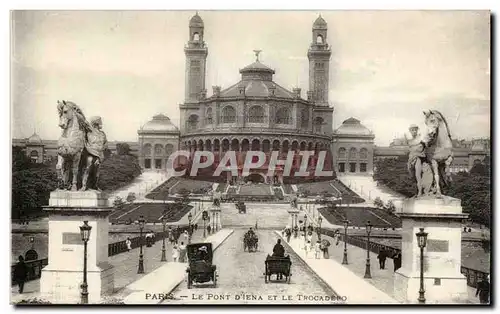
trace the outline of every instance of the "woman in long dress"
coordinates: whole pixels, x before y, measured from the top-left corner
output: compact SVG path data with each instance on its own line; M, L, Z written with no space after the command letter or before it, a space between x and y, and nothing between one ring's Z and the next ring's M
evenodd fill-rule
M175 244L172 249L172 256L173 262L178 262L179 256L179 249L177 245L178 244Z

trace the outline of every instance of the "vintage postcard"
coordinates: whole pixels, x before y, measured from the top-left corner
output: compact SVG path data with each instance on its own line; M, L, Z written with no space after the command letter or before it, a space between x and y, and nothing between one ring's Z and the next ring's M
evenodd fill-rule
M490 57L491 11L20 11L11 11L12 204L11 211L11 304L90 304L157 305L290 304L331 305L490 304L491 231Z

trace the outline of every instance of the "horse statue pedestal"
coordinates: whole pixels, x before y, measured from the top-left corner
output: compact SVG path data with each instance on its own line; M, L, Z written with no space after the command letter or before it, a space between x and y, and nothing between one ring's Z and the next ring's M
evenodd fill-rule
M402 220L402 267L396 271L395 277L394 292L397 299L410 303L418 303L420 284L420 249L416 235L422 227L428 233L426 245L424 249L424 286L426 303L465 303L468 297L466 277L461 273L461 222L469 216L462 213L462 208L459 199L443 196L439 198L427 196L427 197L405 199L403 203L402 212L398 214Z
M71 191L58 190L51 193L49 205L43 208L49 215L49 237L48 254L49 264L42 271L40 282L41 297L52 303L64 303L69 304L80 303L81 297L81 284L83 283L84 245L80 231L83 221L87 221L91 228L89 240L87 244L87 278L89 303L99 303L103 295L112 294L114 287L113 267L108 260L109 222L108 217L112 210L108 205L107 197L104 193L96 191L75 192Z

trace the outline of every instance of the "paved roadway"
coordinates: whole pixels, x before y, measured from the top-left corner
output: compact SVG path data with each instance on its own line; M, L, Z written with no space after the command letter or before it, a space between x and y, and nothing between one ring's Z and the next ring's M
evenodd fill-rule
M213 263L217 266L219 277L215 289L209 285L193 285L192 289L187 289L187 281L182 282L172 293L173 300L164 300L162 304L249 304L287 304L291 303L302 304L332 304L332 301L325 301L326 297L336 296L334 292L325 284L285 245L287 253L291 253L292 267L292 273L290 285L285 282L275 282L265 283L264 274L264 262L266 257L272 250L277 238L272 230L258 230L259 244L259 251L250 253L243 252L242 239L246 229L236 229L232 235L215 251Z
M275 204L253 203L246 202L246 214L239 214L234 203L225 203L221 204L221 221L223 226L228 228L249 227L255 227L256 222L259 228L263 228L281 230L287 225L289 218L288 210L291 207L287 204Z

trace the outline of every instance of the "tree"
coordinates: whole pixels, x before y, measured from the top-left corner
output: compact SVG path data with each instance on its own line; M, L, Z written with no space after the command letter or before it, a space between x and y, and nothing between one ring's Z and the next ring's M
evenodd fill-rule
M490 176L490 161L488 157L486 158L485 158L483 162L474 164L469 173L472 175L481 176Z
M125 155L129 155L130 153L130 147L128 143L117 143L116 145L116 149L117 155L121 155L121 156Z
M136 157L129 155L113 155L106 159L105 159L101 166L100 171L99 185L101 189L108 191L116 190L132 182L136 177L140 175L142 171L140 166Z
M405 196L410 197L417 194L417 188L415 180L411 179L407 167L408 156L401 156L397 158L390 158L377 160L374 175L374 180Z
M125 203L121 197L120 196L116 196L113 202L113 205L117 208L121 208Z
M12 147L12 192L11 214L13 219L29 216L40 216L42 213L42 206L48 205L50 192L57 188L57 175L54 167L49 164L42 164L33 163L26 155L24 150L19 147Z
M383 202L380 197L376 197L374 201L374 206L378 208L382 208L384 206Z
M126 200L129 203L131 203L135 201L136 200L136 196L134 192L129 192L127 197Z
M389 200L387 203L386 208L387 212L391 213L391 214L395 212L396 210L396 208L392 200Z
M47 168L35 168L33 169L29 169L17 171L12 174L12 218L19 218L22 216L39 216L42 212L42 206L48 205L50 194L50 192L57 188L57 176L54 170Z

